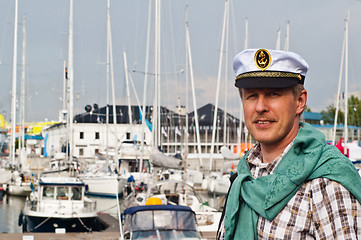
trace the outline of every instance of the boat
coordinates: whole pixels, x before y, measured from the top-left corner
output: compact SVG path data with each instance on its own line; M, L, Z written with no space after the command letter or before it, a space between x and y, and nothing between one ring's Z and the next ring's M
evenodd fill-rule
M131 207L124 210L124 233L125 239L201 239L201 238L196 229L196 220L194 211L190 207L175 205L163 205L160 204L156 205L150 205Z
M91 173L87 175L83 175L79 177L85 182L86 186L86 194L89 195L102 197L106 197L115 198L122 195L126 185L126 179L125 179L121 177L116 173L108 172L99 172L96 174L92 175Z
M96 201L88 198L84 195L85 191L85 184L77 178L67 177L42 177L39 181L38 189L30 194L26 199L24 208L19 217L19 226L22 226L23 232L55 232L59 231L72 232L82 232L101 231L105 229L105 227L99 219L96 210Z
M195 212L196 218L197 231L201 233L208 233L212 232L214 233L217 231L219 222L221 217L221 212L214 208L209 206L206 202L202 201L202 200L195 190L191 185L186 183L182 180L164 180L148 185L146 191L137 193L138 194L133 195L133 198L129 197L124 200L123 204L126 208L132 206L145 206L149 198L155 198L159 199L163 205L169 205L186 206L191 208Z
M222 196L226 195L230 186L230 176L236 172L237 170L238 160L234 160L232 161L226 161L224 164L223 168L219 171L215 172L211 172L204 180L203 178L202 187L203 189L208 191L209 194L224 195Z
M29 174L17 171L14 171L10 180L5 184L6 188L6 193L10 195L19 196L27 196L32 192L32 188L36 187L35 186L35 178Z
M12 176L12 172L10 167L7 167L3 165L2 166L0 161L0 185L6 183L10 180Z

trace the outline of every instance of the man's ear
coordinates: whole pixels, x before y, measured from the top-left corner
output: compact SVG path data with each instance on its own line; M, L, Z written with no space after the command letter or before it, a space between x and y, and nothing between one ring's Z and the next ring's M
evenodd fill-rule
M306 106L307 100L307 92L304 88L300 94L297 99L297 114L301 114L304 110Z

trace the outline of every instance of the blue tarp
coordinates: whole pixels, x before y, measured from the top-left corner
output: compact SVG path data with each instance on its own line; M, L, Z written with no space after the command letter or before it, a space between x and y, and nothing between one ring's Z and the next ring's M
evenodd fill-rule
M40 135L25 135L24 138L25 140L32 139L39 140L43 140L44 138Z
M137 206L128 208L124 210L124 215L129 214L131 215L137 212L142 211L162 210L167 211L188 211L193 212L193 211L190 207L179 205L146 205L142 206Z

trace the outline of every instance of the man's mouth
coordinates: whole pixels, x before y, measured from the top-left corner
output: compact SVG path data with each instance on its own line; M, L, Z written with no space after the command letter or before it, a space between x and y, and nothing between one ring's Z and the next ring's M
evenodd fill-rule
M265 124L270 123L270 121L256 121L257 124Z
M269 120L255 120L254 123L259 124L268 124L273 122L275 121Z

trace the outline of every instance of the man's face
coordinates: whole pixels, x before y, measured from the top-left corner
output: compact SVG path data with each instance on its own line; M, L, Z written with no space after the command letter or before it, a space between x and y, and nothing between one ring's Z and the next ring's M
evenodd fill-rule
M264 145L272 146L284 143L287 144L292 141L298 132L298 121L299 123L298 114L302 114L307 98L307 93L304 89L300 96L295 97L292 88L278 89L268 89L258 88L256 89L241 89L242 99L244 111L245 122L249 132L257 141Z

